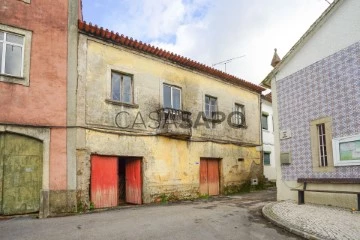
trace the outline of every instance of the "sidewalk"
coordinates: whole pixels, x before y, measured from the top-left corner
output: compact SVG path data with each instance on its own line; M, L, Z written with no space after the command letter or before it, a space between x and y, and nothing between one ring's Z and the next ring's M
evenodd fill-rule
M275 224L286 229L287 230L308 239L334 239L338 240L342 239L353 240L360 240L360 211L353 212L349 209L318 205L308 203L303 205L299 205L295 202L291 201L282 201L280 202L273 202L264 206L262 210L264 216L269 220Z

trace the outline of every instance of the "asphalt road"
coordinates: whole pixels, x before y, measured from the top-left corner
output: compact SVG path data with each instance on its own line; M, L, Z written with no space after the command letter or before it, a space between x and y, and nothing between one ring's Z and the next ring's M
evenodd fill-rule
M113 239L154 239L158 240L167 239L215 240L222 239L274 239L278 240L285 239L301 239L273 225L263 218L260 210L265 203L275 200L275 190L266 190L247 194L219 197L206 200L191 201L176 203L125 207L114 210L73 216L42 219L26 218L14 218L0 221L0 239L32 239L37 240L44 239L48 240L53 239L100 239L104 240Z

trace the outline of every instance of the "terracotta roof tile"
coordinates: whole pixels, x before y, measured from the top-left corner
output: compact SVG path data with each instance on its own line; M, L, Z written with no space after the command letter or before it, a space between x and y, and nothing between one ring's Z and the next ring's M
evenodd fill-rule
M262 87L239 78L210 67L185 57L158 48L145 43L143 43L123 35L115 34L112 30L111 33L108 29L104 30L101 26L100 28L96 25L93 26L92 23L87 23L84 21L78 20L78 27L80 31L89 35L106 40L110 41L115 44L120 45L131 48L138 51L150 54L157 57L168 60L185 67L196 70L203 73L211 75L215 77L239 86L241 86L253 91L260 93L266 89Z
M264 99L270 102L272 102L272 93L271 92L265 95L262 95Z

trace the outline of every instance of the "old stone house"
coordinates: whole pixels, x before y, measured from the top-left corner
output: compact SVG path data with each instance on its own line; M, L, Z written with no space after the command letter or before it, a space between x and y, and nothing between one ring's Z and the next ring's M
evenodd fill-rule
M81 21L79 21L79 32L77 100L77 184L79 201L86 204L92 203L97 207L110 207L125 203L141 204L156 201L162 198L193 198L202 194L215 195L236 189L247 181L263 178L261 151L257 147L261 146L260 99L263 88L191 60Z
M261 93L263 88L180 56L82 22L81 1L61 1L5 0L0 9L0 214L8 215L38 212L40 217L61 213L77 211L92 202L97 207L110 207L125 203L147 203L165 198L192 198L201 195L214 195L238 190L245 182L261 180L262 176L260 115Z
M273 100L275 132L275 144L276 164L278 168L277 176L278 200L290 199L311 202L353 208L359 208L360 196L353 193L360 193L360 100L360 2L356 0L334 0L329 7L276 66L261 84L267 87L271 87ZM303 189L297 192L290 189Z

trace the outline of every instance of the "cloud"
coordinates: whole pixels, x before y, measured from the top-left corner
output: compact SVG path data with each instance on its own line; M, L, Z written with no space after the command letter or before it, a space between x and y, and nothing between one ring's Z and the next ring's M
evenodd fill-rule
M118 32L147 42L158 41L162 43L176 43L176 31L182 26L190 22L192 23L206 15L206 11L209 0L159 0L155 1L151 0L140 0L136 1L124 0L105 0L102 5L100 0L91 1L89 0L84 0L84 12L85 20L92 19L103 26L110 29ZM99 16L99 12L105 12L105 14ZM91 4L90 6L85 4Z
M91 3L95 6L100 3L104 3L99 7L106 8L104 4L108 6L107 14L92 16L89 10L87 15L84 11L85 19L92 18L110 29L118 32L155 45L209 65L229 59L245 55L247 56L232 61L226 64L227 72L252 82L259 83L271 69L270 63L275 46L278 50L279 55L283 56L317 18L328 6L325 0L274 0L270 1L260 0L219 0L215 1L209 0L141 0L135 1L127 0L123 1L117 0L93 0ZM217 65L216 68L225 71L225 65ZM84 5L89 4L90 0L84 0Z

